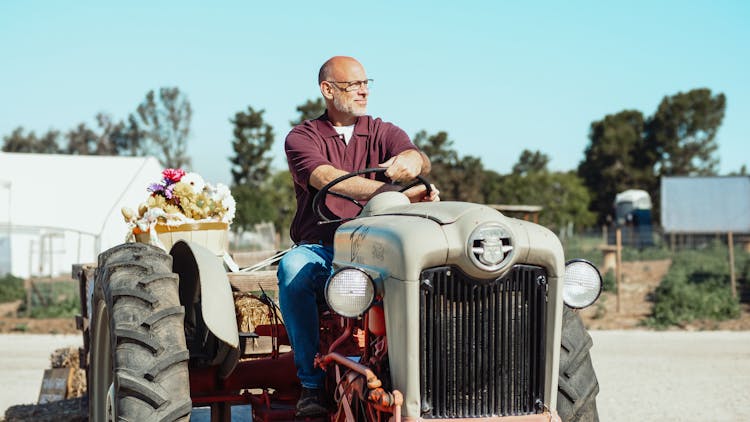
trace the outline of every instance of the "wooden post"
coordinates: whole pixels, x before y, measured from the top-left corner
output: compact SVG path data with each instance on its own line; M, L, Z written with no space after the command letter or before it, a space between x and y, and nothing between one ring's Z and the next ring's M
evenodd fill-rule
M674 233L670 233L669 237L670 239L670 252L674 253L675 251L675 235Z
M617 300L616 303L616 311L619 313L621 309L620 304L620 296L621 274L621 253L622 249L621 234L621 229L617 227L616 232L616 266L615 271L616 293Z
M32 295L32 280L29 278L24 280L24 286L26 294L26 316L29 317L31 316L32 305L31 302L32 298L31 293Z
M728 236L729 257L730 273L730 280L732 296L737 299L736 278L734 260L733 233L729 231Z

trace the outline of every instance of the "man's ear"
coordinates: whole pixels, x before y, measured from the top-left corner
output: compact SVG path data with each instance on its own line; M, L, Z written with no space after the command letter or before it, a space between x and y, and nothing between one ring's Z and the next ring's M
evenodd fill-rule
M333 91L334 87L331 84L326 81L322 81L320 84L320 90L323 97L329 100L333 100Z

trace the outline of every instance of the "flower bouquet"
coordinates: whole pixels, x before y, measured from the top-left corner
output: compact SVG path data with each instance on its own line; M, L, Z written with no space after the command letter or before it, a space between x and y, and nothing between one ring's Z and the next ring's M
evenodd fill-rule
M181 169L165 169L162 173L163 178L160 182L151 184L147 189L150 193L147 201L139 206L137 212L127 207L122 208L122 213L128 225L127 241L135 241L152 244L168 251L176 241L182 239L198 242L218 255L225 255L227 244L227 230L234 217L236 204L228 187L219 183L214 186L205 182L201 176L196 173L187 173Z

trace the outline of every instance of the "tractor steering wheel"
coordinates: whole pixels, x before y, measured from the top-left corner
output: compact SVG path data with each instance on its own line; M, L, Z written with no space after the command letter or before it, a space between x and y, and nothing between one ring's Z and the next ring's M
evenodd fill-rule
M322 203L325 203L325 198L329 195L331 195L345 199L351 202L359 207L360 211L364 208L364 205L354 198L350 196L329 190L334 186L343 181L363 174L376 173L383 173L388 169L384 168L368 168L362 170L351 172L337 178L325 185L314 197L312 206L315 213L319 220L318 225L323 224L343 222L354 219L354 217L337 219L330 219L325 216L320 208ZM399 189L399 192L403 192L411 188L420 184L424 185L426 189L426 195L429 196L432 191L432 185L423 177L419 174L413 181Z

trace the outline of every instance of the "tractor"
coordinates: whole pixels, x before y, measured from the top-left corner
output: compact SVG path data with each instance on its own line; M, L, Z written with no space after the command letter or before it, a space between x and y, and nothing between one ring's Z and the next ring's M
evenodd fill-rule
M592 342L576 310L594 304L601 290L601 277L595 266L585 260L565 260L561 243L550 230L534 223L507 217L489 206L460 202L410 203L402 191L418 182L431 187L423 177L399 191L380 193L363 205L334 191L337 182L381 169L369 169L339 177L319 191L313 204L322 224L339 224L334 239L334 268L319 304L321 342L316 364L326 370L329 414L310 421L598 421L595 399L598 385L589 354ZM194 240L178 240L166 251L143 243L124 243L99 254L97 265L81 269L82 314L78 321L85 334L81 360L87 368L90 421L188 421L193 407L211 407L211 421L230 421L232 405L249 404L255 422L292 421L301 389L274 293L274 282L244 271L229 270L217 252ZM232 292L252 290L265 306L270 323L255 326L251 332L239 332ZM361 211L352 219L331 219L324 206L331 196L354 201Z

